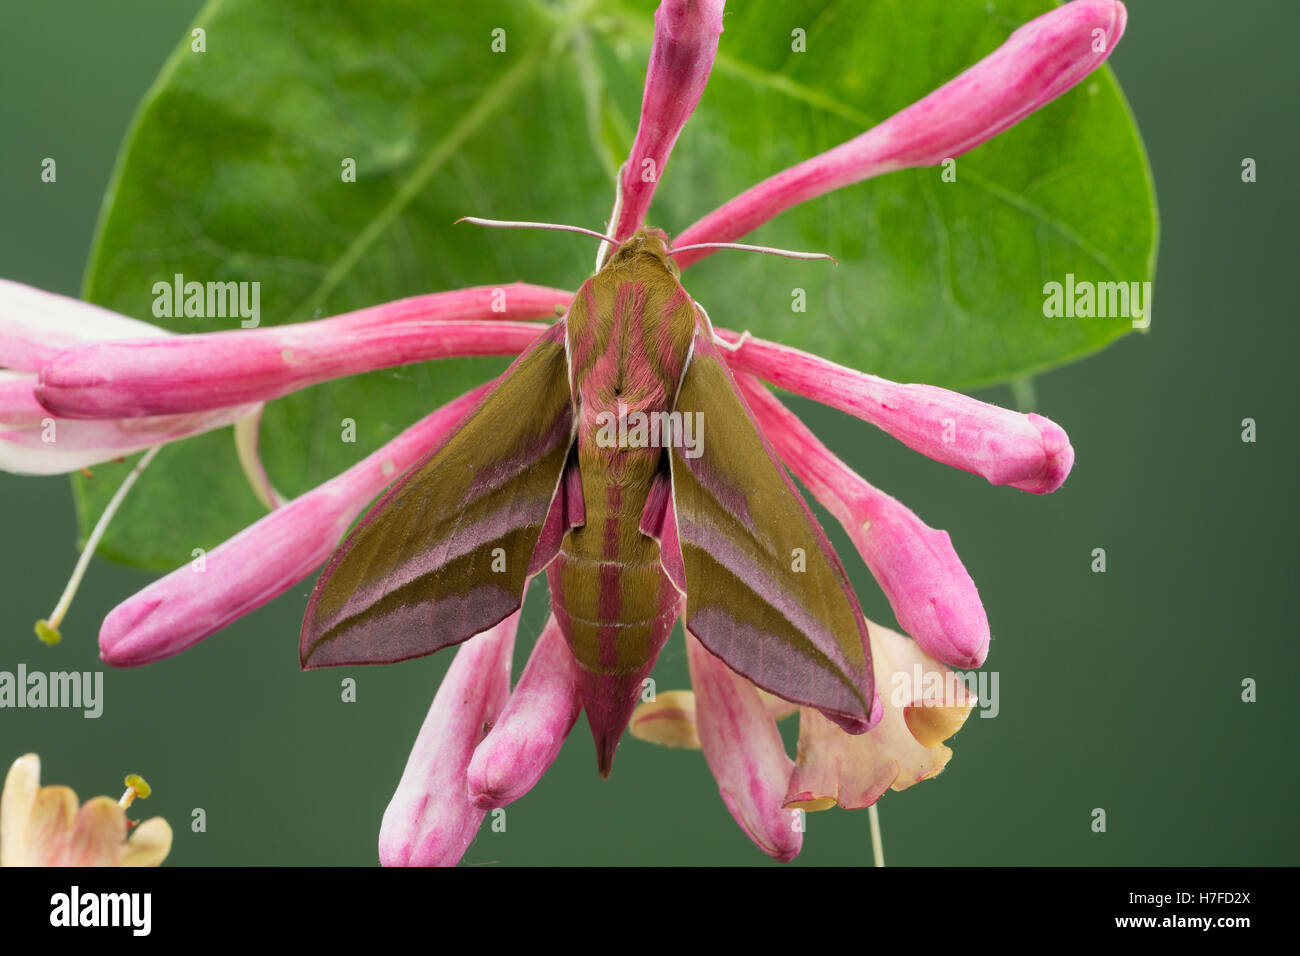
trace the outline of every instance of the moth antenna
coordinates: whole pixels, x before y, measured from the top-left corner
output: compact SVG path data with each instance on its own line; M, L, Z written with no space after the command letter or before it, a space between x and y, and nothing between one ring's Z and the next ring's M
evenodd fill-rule
M669 250L670 254L677 254L683 252L701 249L726 249L756 252L803 260L828 260L838 265L834 257L828 254L787 250L771 247L737 243L717 242L705 242L676 247Z
M617 247L618 242L613 238L596 231L572 225L525 221L506 221L494 220L476 217L461 217L452 224L467 222L478 225L499 228L531 228L578 233L602 240Z

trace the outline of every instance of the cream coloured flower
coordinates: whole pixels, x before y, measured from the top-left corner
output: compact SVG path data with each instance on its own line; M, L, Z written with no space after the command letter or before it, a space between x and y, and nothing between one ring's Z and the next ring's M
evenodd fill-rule
M40 759L34 752L16 759L8 772L0 802L0 866L157 866L168 856L172 842L172 830L164 818L155 817L136 825L127 820L125 809L135 797L147 797L148 785L137 776L127 777L127 789L120 802L106 796L94 797L82 805L70 787L56 785L40 786Z

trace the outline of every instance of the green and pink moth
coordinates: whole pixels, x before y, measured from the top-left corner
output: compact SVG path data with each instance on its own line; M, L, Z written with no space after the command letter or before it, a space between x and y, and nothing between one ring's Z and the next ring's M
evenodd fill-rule
M713 327L679 272L791 206L872 176L961 155L1063 94L1100 65L1123 33L1126 12L1119 0L1076 0L1017 29L999 49L919 102L853 139L759 183L670 239L644 223L657 182L638 175L647 159L660 174L709 77L722 28L723 0L664 0L658 11L640 121L594 276L575 294L525 283L435 293L298 325L182 336L15 283L0 283L0 467L26 474L62 473L233 423L251 483L272 509L264 518L207 554L202 577L183 567L127 599L108 615L99 634L102 659L121 667L176 655L301 582L327 561L307 609L299 647L303 666L403 660L462 643L424 723L380 831L384 864L447 864L459 861L487 811L521 797L542 777L580 713L586 711L603 773L630 719L638 736L701 747L733 818L765 853L790 860L802 844L790 808L864 805L940 770L970 699L895 701L878 690L883 674L979 666L988 652L989 629L980 598L947 538L836 460L758 379L866 419L924 455L1038 495L1060 487L1074 459L1066 434L1046 418L1012 412L937 387L895 384L771 342ZM519 355L506 374L439 409L342 474L292 501L282 501L258 463L255 428L263 403L322 381L385 367L461 355ZM842 567L784 467L843 523L910 638L865 621ZM703 416L697 456L679 441L647 445L600 441L601 425L634 412ZM669 695L633 715L643 682L678 617L685 619L694 695ZM545 571L554 609L515 688L510 667L524 586ZM775 720L801 707L798 764L784 754ZM338 540L380 494L346 542ZM52 422L59 441L41 441Z

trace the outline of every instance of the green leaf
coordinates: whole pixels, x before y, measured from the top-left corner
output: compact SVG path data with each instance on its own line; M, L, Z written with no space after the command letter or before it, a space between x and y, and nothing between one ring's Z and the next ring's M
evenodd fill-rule
M150 320L155 281L259 281L262 325L305 320L418 293L520 279L574 289L589 273L595 249L577 237L450 226L462 214L603 226L612 202L612 173L635 132L652 26L653 2L433 4L423 0L370 0L328 5L302 0L211 0L194 23L206 31L202 54L184 37L141 107L119 160L85 282L88 300ZM1043 111L958 161L957 182L941 183L938 169L896 173L813 201L763 226L751 241L831 252L840 266L720 252L685 273L684 282L720 325L772 338L887 377L961 387L1024 377L1098 349L1131 329L1124 320L1044 319L1042 286L1049 279L1150 280L1156 236L1153 191L1141 141L1110 71L1102 70ZM812 12L801 2L735 5L728 13L715 74L663 175L651 222L675 233L741 190L786 166L848 139L954 76L1051 4L1041 0L844 0ZM261 450L275 486L294 496L341 471L428 411L505 366L503 361L465 360L411 366L322 385L270 404L263 424ZM100 549L115 559L147 567L171 568L232 535L262 512L240 471L228 429L164 449L142 478ZM127 466L108 465L74 481L83 530L93 523ZM156 319L179 332L235 327L239 319ZM791 52L791 30L807 32L807 53ZM794 289L806 290L807 312L791 311ZM344 419L355 421L356 443L342 441ZM505 30L506 52L493 52L493 30ZM344 159L356 160L356 182L341 177Z

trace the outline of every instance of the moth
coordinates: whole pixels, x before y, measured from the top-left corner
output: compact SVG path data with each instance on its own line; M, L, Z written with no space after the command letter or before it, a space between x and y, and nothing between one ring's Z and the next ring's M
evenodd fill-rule
M302 627L300 649L303 668L393 662L416 658L469 639L519 610L530 577L546 573L554 616L577 663L578 688L596 745L599 770L605 776L643 685L679 616L691 634L735 671L781 698L815 708L852 734L867 730L875 696L866 622L840 561L738 392L707 314L683 288L667 235L658 229L643 228L615 248L577 293L566 313L515 361L455 432L398 480L366 514L330 559L313 589Z

